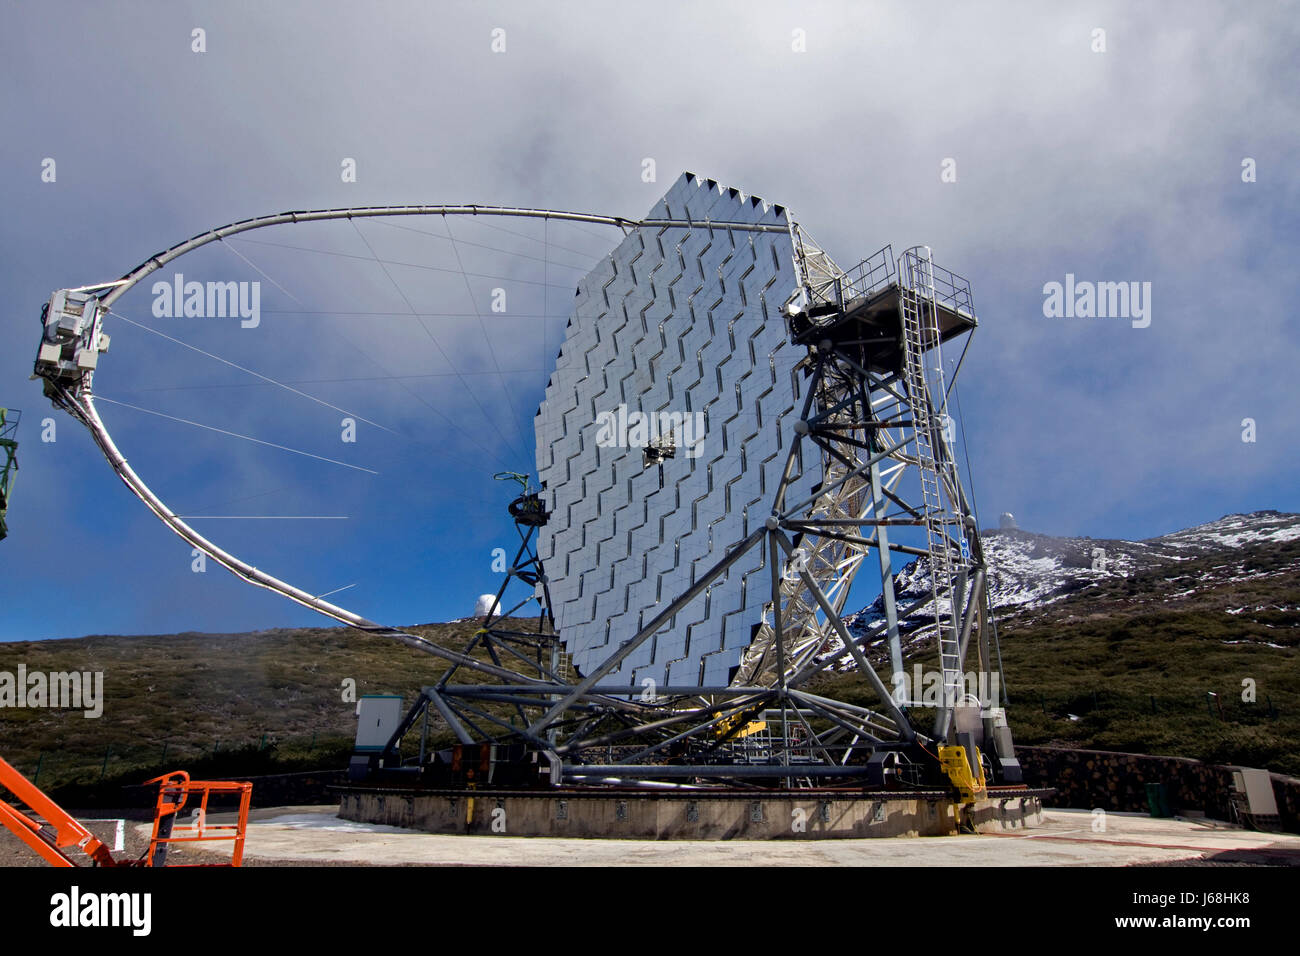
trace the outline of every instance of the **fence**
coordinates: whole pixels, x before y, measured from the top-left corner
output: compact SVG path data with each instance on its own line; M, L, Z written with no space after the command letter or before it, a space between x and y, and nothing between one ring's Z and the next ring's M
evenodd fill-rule
M1275 704L1271 694L1262 694L1254 701L1243 700L1240 692L1230 693L1209 690L1198 693L1165 693L1118 692L1110 689L1090 689L1073 692L1055 693L1025 691L1012 695L1011 714L1032 710L1061 719L1080 719L1094 712L1105 711L1152 715L1169 714L1204 716L1217 721L1252 724L1281 718L1284 710Z
M9 748L5 758L37 785L47 790L71 786L94 786L106 783L136 784L150 777L181 768L195 775L221 776L235 774L273 773L345 766L353 745L350 737L314 734L308 737L286 737L267 732L251 738L215 738L211 740L171 739L138 744L112 744L77 746L58 749Z

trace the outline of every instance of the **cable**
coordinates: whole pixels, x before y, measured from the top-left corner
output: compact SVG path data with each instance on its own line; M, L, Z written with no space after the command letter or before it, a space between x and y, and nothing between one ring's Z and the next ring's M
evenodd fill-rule
M454 240L447 236L440 235L433 232L379 219L375 219L373 223L430 237L454 242L458 242L462 245L480 248L506 255L538 262L545 262L543 258L482 243L477 243L466 239ZM558 266L584 272L591 271L591 264L575 265L559 262L555 262ZM534 241L540 241L519 233L510 233ZM600 259L604 253L588 257L594 260ZM544 220L544 224L549 221Z
M351 221L354 229L392 284L422 328L451 368L455 369L462 385L474 401L479 410L501 438L504 447L510 447L511 443L497 425L495 419L488 414L479 399L476 391L471 389L460 373L457 365L447 353L427 326L419 317L413 305L384 262L376 255L355 221Z
M174 421L286 451L307 457L376 475L381 474L374 470L333 459L237 433L133 405L112 399L97 393L95 399Z
M488 348L489 355L495 368L510 411L513 423L522 443L523 461L527 463L529 457L527 453L528 440L524 433L508 387L496 356L494 348L480 312L467 274L464 269L458 247L449 223L444 217L444 226L447 230L449 240L464 282L467 294ZM543 282L543 295L546 290Z
M397 383L406 393L431 410L464 436L470 439L471 443L487 454L496 456L499 461L507 461L507 459L501 458L499 454L495 451L487 448L473 436L457 425L447 416L434 406L400 382ZM300 304L304 304L290 293L281 285L273 279L263 270L254 263L246 256L237 250L227 242L225 241L224 237L218 236L228 249L234 253L256 271L265 277L292 299ZM353 341L346 336L340 336L355 351L372 364L388 375L387 369ZM397 287L399 294L403 294L401 289L394 281L394 285ZM426 326L425 331L432 339L432 336ZM349 221L352 222L355 229L355 221L349 217ZM407 304L409 310L412 306L408 299ZM111 302L113 297L111 296L105 302ZM417 316L417 320L423 326L423 322ZM361 236L363 243L365 242L364 236ZM319 250L303 250L306 251L321 251ZM413 440L408 437L408 441ZM252 242L257 240L248 240ZM390 275L390 281L393 281ZM357 257L364 259L365 257ZM385 426L377 426L382 428ZM405 299L404 293L403 298Z
M223 246L233 253L266 279L287 296L297 302L301 302L296 297L261 269L246 256L237 249L222 237L220 240Z
M958 413L959 426L962 434L962 444L968 478L971 488L971 500L972 512L976 521L977 531L980 524L974 478L969 456L969 449L959 392L953 387L953 393ZM1004 707L1009 706L1010 702L1000 644L1000 639L993 613L993 601L989 597L989 625L993 635L998 665ZM955 375L953 384L955 387Z
M108 313L146 331L227 365L328 408L359 420L394 434L398 434L394 430L355 413L346 410L294 388L287 384L274 379L175 338L153 328L136 321L111 308Z
M376 261L385 266L389 265L406 267L447 274L457 274L458 270L422 264L383 259L374 254L373 249L369 258L352 253L313 249L288 244L242 237L237 241L254 244L283 248L291 250L365 261ZM537 285L542 284L532 280L526 280L493 274L467 273L461 273L473 277L515 282L520 284ZM223 240L228 246L230 240ZM558 287L568 289L567 285Z
M227 500L214 505L207 506L203 509L193 509L196 510L218 510L226 507L232 504L239 503L279 493L284 491L295 490L291 485L274 490Z
M544 242L548 240L539 240L535 237L495 224L484 219L475 219L477 223L483 227L526 239L533 242ZM552 244L554 248L586 257L597 259L603 258L607 253L608 236L600 237L603 244L601 252L593 253L556 244ZM548 225L551 218L547 217L543 219L544 225ZM581 230L591 235L597 235L587 230Z
M284 384L335 384L382 381L406 379L441 378L456 376L457 372L440 372L419 374L337 378L331 379L292 380ZM245 388L260 387L258 383L223 383L191 385L156 386L152 387L128 389L127 393L235 388ZM508 369L505 374L533 374L539 371L546 373L547 369ZM495 375L494 371L473 371L461 373L467 375Z

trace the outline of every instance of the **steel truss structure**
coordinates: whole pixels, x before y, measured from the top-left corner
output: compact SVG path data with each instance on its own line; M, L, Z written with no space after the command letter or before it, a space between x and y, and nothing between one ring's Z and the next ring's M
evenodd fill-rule
M21 415L20 410L0 408L0 540L7 536L6 514L18 468L17 453L18 444L16 436Z
M549 610L545 573L526 533L510 574L533 586L543 609L536 632L508 628L509 616L489 615L465 652L482 647L501 665L500 649L520 660L520 642L537 656L514 683L453 683L458 665L422 693L384 752L391 767L402 737L432 708L445 719L462 745L503 746L499 763L518 761L512 742L538 754L536 772L550 782L624 784L682 780L723 784L824 785L852 780L872 786L935 784L953 776L940 752L955 744L971 755L985 753L974 774L1005 784L1022 781L1000 702L966 693L966 685L996 687L986 569L972 505L958 478L945 403L956 374L945 382L940 345L975 329L968 282L934 265L925 247L908 250L896 263L888 246L845 275L821 251L804 253L801 290L786 308L792 339L807 348L805 404L792 426L783 478L772 496L771 513L591 672L569 680ZM734 680L726 686L653 686L636 695L626 685L602 683L632 654L746 555L765 554L771 585L766 617ZM934 625L919 634L934 641L942 691L932 703L906 690L901 618L928 614ZM850 583L872 553L881 573L884 613L877 625L855 634L842 617ZM805 689L812 678L846 657L876 699L870 707L828 698ZM893 554L925 556L931 569L931 595L900 610L894 593ZM810 498L787 501L789 477L808 455L823 461L825 478ZM866 654L881 639L888 645L891 682L887 686ZM889 529L902 525L925 531L925 548L890 542ZM914 501L902 496L906 475L913 475ZM488 773L499 759L483 751L482 770ZM916 717L932 709L933 721L923 728ZM799 248L809 250L812 240L798 234ZM423 735L417 768L427 762ZM500 607L509 579L496 597Z
M928 248L911 248L895 262L888 246L846 274L797 225L651 220L484 206L405 206L288 213L235 223L196 237L148 260L118 282L57 292L42 314L43 336L35 371L51 400L86 425L121 480L172 530L244 580L274 591L351 626L417 647L449 662L443 677L423 689L380 755L366 759L366 770L424 775L448 762L427 747L430 712L437 714L460 742L448 768L453 774L471 759L490 777L495 766L539 784L631 782L668 786L680 780L743 786L936 784L954 777L941 750L962 745L976 778L1019 783L1019 770L1001 708L961 693L968 666L986 681L994 669L987 571L971 504L958 477L945 408L955 375L945 378L940 347L976 328L968 283L931 263ZM718 559L595 667L572 674L552 618L548 579L536 550L536 530L548 519L536 499L511 502L521 542L492 612L463 649L445 647L426 637L372 622L254 568L199 535L157 497L125 461L95 410L90 384L99 354L108 348L101 324L113 301L150 273L191 249L242 231L283 223L388 215L492 215L563 219L632 228L789 232L799 284L784 310L791 341L807 350L798 367L806 382L801 415L788 425L785 473L771 495L770 515L720 552ZM632 654L744 557L756 553L766 562L771 586L763 622L730 683L703 686L670 683L636 692L605 680ZM943 693L932 708L904 689L903 619L930 616ZM880 622L856 633L843 618L844 606L855 575L873 554L881 575L884 613ZM893 554L924 556L930 565L932 593L909 607L896 606ZM852 659L870 705L825 697L807 689L811 679L842 659ZM810 495L787 501L791 476L820 459L824 477ZM901 525L925 531L925 548L890 541L890 529ZM880 640L889 647L889 685L867 655ZM420 754L404 760L399 747L420 722ZM534 600L541 608L531 630L514 614ZM514 582L528 589L525 597L502 614ZM921 726L922 709L933 709L933 720Z

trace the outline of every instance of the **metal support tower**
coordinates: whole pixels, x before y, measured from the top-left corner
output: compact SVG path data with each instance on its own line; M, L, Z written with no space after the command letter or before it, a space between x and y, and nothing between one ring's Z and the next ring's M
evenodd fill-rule
M930 395L944 396L944 377L932 262L929 247L917 247L922 251L908 250L899 262L904 376L913 421L914 453L921 494L921 509L927 537L931 587L945 701L956 701L962 680L962 657L957 629L958 575L965 577L965 559L961 550L954 554L953 533L964 543L966 555L970 549L963 534L961 517L948 503L955 500L956 475L953 460L945 440L946 412L932 408ZM945 603L948 609L946 621L943 612ZM936 735L943 729L936 724Z
M7 511L13 486L18 469L17 452L18 443L16 439L18 425L21 415L21 411L0 408L0 541L7 536Z
M1004 718L996 703L959 694L972 647L976 674L989 677L991 628L983 550L945 431L947 392L940 345L976 328L968 283L910 249L896 265L889 246L846 273L797 226L656 218L639 221L542 210L473 206L411 206L295 212L229 224L155 255L118 282L56 292L42 315L43 333L35 370L50 398L84 424L126 485L174 532L246 581L275 591L351 626L433 653L452 665L419 699L388 744L384 769L421 772L437 763L422 732L420 755L411 765L397 757L399 741L432 706L463 748L477 748L480 760L518 765L531 759L542 782L691 780L708 784L818 785L847 780L873 786L944 782L955 745L973 762L967 779L984 779L978 749L989 759L989 779L1010 784L1021 779ZM606 659L569 675L554 630L547 579L532 542L545 515L516 499L511 509L521 533L521 545L498 596L498 608L513 579L529 586L528 597L503 615L496 608L458 651L426 637L378 624L258 570L196 533L128 465L95 410L91 385L98 358L109 348L102 318L125 291L179 255L234 234L278 224L392 215L499 215L600 223L631 229L789 233L798 283L783 315L791 341L805 350L794 370L803 377L801 414L775 424L788 455L767 514L747 510L743 532L675 595L668 595L635 633L621 636ZM771 587L763 619L745 656L726 682L669 684L642 691L606 679L751 552L762 557ZM851 584L873 549L882 580L881 617L853 627L843 615ZM908 656L916 661L932 637L943 689L935 702L901 688ZM932 584L928 595L899 608L892 559L896 553L918 557ZM815 678L848 660L864 692L844 701L811 690ZM541 588L537 629L523 631L512 616ZM919 727L917 710L933 705L933 727ZM820 477L810 492L791 477L810 472ZM909 527L918 533L918 544L903 544ZM452 683L468 670L474 683Z
M933 784L945 771L937 751L960 744L970 759L983 750L987 765L971 767L971 775L1010 784L1021 780L1004 717L995 700L971 700L963 684L992 687L986 573L971 506L961 486L947 429L941 341L971 332L976 324L966 281L933 265L927 250L908 250L896 265L888 246L845 275L801 232L796 237L807 267L799 294L786 306L791 336L807 348L803 410L789 428L787 461L767 519L717 556L717 562L590 672L563 683L539 668L527 674L535 683L452 685L453 667L429 695L452 711L488 719L493 706L534 715L525 728L479 735L456 728L461 743L523 741L547 751L552 781L611 783L661 779L728 782L764 780L802 786L853 777L877 785L906 780ZM666 686L647 697L601 681L747 554L757 550L767 557L771 598L750 649L727 686ZM842 616L850 585L872 550L882 578L883 618L865 629L851 628ZM919 688L905 693L904 619L913 626L918 619L934 621L910 633L913 663L932 635L941 679L937 700L923 700ZM811 693L806 686L827 668L848 659L875 700L868 707ZM898 609L891 561L897 553L921 558L930 576L929 596ZM787 501L791 475L818 462L825 477L810 498ZM871 647L883 638L888 647L887 684L871 657ZM890 541L890 529L925 531L917 546ZM922 707L934 709L933 729L921 730L917 721ZM972 675L965 674L970 648L975 647Z

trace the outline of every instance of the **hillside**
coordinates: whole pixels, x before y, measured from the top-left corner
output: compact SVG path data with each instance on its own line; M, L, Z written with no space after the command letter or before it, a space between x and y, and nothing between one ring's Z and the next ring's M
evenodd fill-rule
M140 779L145 773L180 767L214 773L344 766L355 734L355 703L345 699L345 681L355 681L354 698L367 693L398 693L413 701L422 684L435 682L447 666L441 659L397 643L347 628L337 627L219 635L190 633L166 636L99 636L53 641L0 643L0 672L90 671L103 673L103 712L99 718L86 718L80 710L0 708L0 755L31 776L39 766L41 784L55 786L72 781L95 782L100 778ZM409 629L453 649L466 646L478 622L418 625Z
M1257 511L1144 541L1060 538L1020 531L986 532L1012 725L1018 741L1198 757L1300 773L1300 516ZM79 711L0 709L0 754L47 786L118 778L126 781L181 766L208 774L344 766L354 731L354 705L343 697L344 680L355 680L357 693L399 693L409 699L444 671L442 661L404 646L345 628L318 628L225 635L95 636L70 640L0 644L0 671L103 671L103 716L87 719ZM449 647L463 646L476 626L471 621L413 627ZM818 689L865 701L851 674L829 672L817 680ZM905 595L928 587L924 561L905 567L897 578ZM927 661L929 639L920 621L911 621L909 655ZM1106 571L1092 570L1093 548L1107 551ZM1243 681L1253 682L1255 700L1243 700ZM856 619L859 627L878 610L868 607Z
M1266 767L1284 773L1300 772L1300 515L1265 511L1236 516L1144 541L1054 537L1021 531L984 532L1011 720L1017 741L1192 757ZM933 630L918 619L904 622L908 658L933 666ZM897 575L906 601L929 588L927 562L918 558ZM878 620L879 606L867 606L855 619L856 628ZM821 683L828 690L851 684L850 676L827 675ZM1106 571L1092 569L1093 548L1107 551ZM885 659L884 643L877 641L871 655L877 663Z
M989 591L992 604L1002 615L1041 610L1074 595L1105 590L1117 580L1143 579L1144 589L1134 600L1180 600L1226 583L1294 577L1300 572L1300 548L1274 547L1300 543L1300 515L1268 511L1225 516L1217 521L1154 538L1137 541L1083 537L1057 537L1018 530L993 530L981 532L989 574ZM931 584L927 558L919 558L906 565L894 578L900 606L927 595ZM852 617L852 624L861 629L883 619L883 605L879 599ZM1221 609L1234 614L1268 610L1228 604ZM921 619L902 622L909 630L922 625Z

